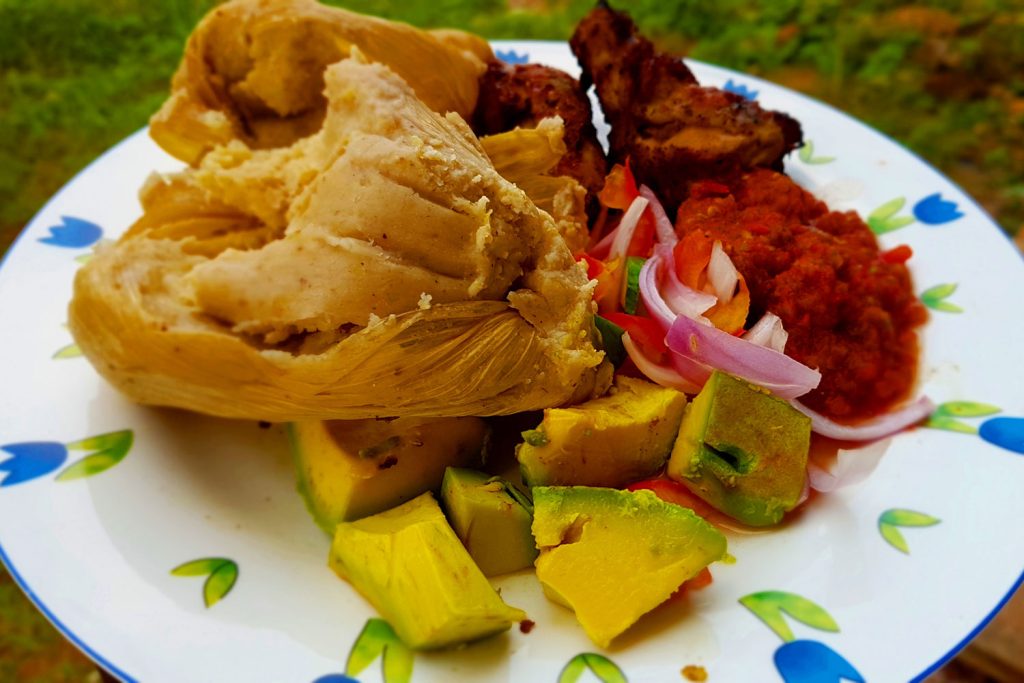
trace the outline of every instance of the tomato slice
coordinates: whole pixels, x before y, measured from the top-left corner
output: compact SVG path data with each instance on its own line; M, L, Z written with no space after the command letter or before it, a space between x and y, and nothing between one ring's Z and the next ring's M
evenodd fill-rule
M904 244L883 252L880 255L882 261L888 264L901 264L905 263L912 257L913 252L910 246Z
M650 257L653 251L656 237L656 228L654 219L649 208L642 214L636 227L629 246L627 249L627 256L635 256L645 258Z
M664 343L665 333L657 322L650 318L618 312L602 313L604 317L620 327L628 333L633 341L648 358L660 364L666 364L668 360L668 350Z
M685 485L667 478L654 478L635 482L626 488L631 491L642 490L650 490L662 500L691 509L699 516L706 518L716 513L709 505L689 491Z
M685 235L676 245L673 251L676 273L680 281L687 286L698 291L702 291L706 280L705 272L711 257L714 241L701 231L697 230Z
M598 279L600 274L605 271L605 264L600 260L585 253L581 255L579 260L583 261L587 268L587 274L589 280Z
M592 280L598 280L593 296L594 300L598 303L599 311L603 314L617 310L619 305L619 293L622 275L621 261L605 262L589 254L583 253L578 260L586 265L588 278Z
M698 291L703 291L707 282L707 271L715 241L701 231L697 230L687 234L677 243L673 253L677 277L683 284ZM750 294L744 278L740 274L738 290L731 300L724 304L720 302L704 313L714 326L731 334L742 334L750 306Z
M606 177L605 183L598 195L600 203L606 207L625 211L639 194L638 189L627 158L626 165L616 164Z

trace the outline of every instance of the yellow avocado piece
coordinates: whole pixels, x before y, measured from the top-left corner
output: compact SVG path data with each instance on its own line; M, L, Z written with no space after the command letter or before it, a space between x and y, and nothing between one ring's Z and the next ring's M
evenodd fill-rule
M524 611L506 605L476 565L447 522L437 502L429 492L395 508L357 521L338 524L328 563L337 574L350 583L373 605L406 645L415 649L442 648L486 637L509 629L511 625L526 619Z
M542 424L535 430L524 433L525 442L516 448L524 480L530 485L575 485L621 487L656 474L665 464L679 429L686 403L686 395L673 389L661 387L648 381L618 376L608 395L570 408L545 409Z
M441 490L441 499L451 526L483 573L488 576L498 576L533 566L537 551L531 531L532 517L532 503L507 480L469 469L449 467L445 473Z
M479 462L489 431L484 420L474 417L460 418L411 418L291 422L289 426L290 441L297 469L298 487L318 524L332 535L338 522L356 519L388 509L430 490L439 489L447 466L469 466Z
M725 558L727 542L721 532L687 508L663 501L651 492L575 486L571 487L537 487L533 488L534 510L533 532L540 554L536 562L537 575L548 598L572 609L587 635L600 647L608 647L612 640L630 627L642 616L666 600L683 582L692 578L709 564Z

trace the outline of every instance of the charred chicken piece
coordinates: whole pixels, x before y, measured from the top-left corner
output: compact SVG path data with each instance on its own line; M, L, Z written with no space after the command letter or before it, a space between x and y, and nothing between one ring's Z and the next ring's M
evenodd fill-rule
M480 80L480 91L473 117L473 130L480 136L506 132L517 127L533 128L545 117L560 116L564 123L564 142L568 151L551 174L569 176L577 180L588 191L588 202L592 204L601 188L607 171L605 154L597 139L593 123L590 102L579 82L567 73L557 69L536 64L518 65L491 62Z
M651 186L671 211L686 198L691 182L707 178L725 178L756 167L781 169L783 156L802 143L800 123L785 114L763 110L759 105L740 96L717 88L701 87L690 70L677 58L657 52L651 42L642 36L628 14L615 11L603 3L590 12L577 27L570 44L582 68L584 85L594 84L605 115L611 127L610 156L613 161L630 160L636 179Z

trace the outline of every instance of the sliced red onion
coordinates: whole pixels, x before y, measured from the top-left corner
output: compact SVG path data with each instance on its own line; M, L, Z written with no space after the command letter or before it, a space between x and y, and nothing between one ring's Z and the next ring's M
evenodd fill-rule
M848 486L859 483L867 478L876 468L891 443L891 438L886 438L869 444L859 448L838 450L835 460L825 467L811 460L808 464L808 476L811 488L820 492L827 493Z
M775 350L760 346L683 316L678 316L670 328L666 340L669 349L692 360L737 376L763 387L780 397L788 399L799 397L817 387L821 378L820 373Z
M809 408L798 401L791 401L793 406L811 419L812 431L821 435L840 440L863 441L878 439L898 432L927 418L934 411L934 405L928 397L923 396L899 409L854 425L846 425L838 423Z
M804 480L804 484L800 495L797 501L796 506L802 505L805 501L806 502L810 495L811 486L810 479L810 465L808 465L808 476Z
M691 318L700 318L702 314L716 304L718 300L714 295L696 290L687 286L680 281L670 262L664 268L664 275L663 296L669 308L678 315L684 315Z
M640 284L641 296L648 310L662 326L666 332L677 315L683 315L700 320L704 320L701 314L716 303L717 299L712 295L697 291L684 285L677 277L672 266L672 249L664 245L656 245L652 257L647 260L640 276ZM665 281L663 294L660 288L659 281L662 277Z
M676 317L676 313L670 308L661 295L658 288L658 272L662 262L662 258L656 247L655 254L644 263L639 276L640 297L647 311L667 333Z
M711 375L714 369L705 365L676 353L671 353L672 364L676 371L686 380L698 388L702 388Z
M756 324L741 337L752 343L769 348L782 353L788 340L788 332L784 329L782 321L779 317L770 312L766 312Z
M610 251L611 247L615 240L618 232L618 226L616 226L587 252L593 257L602 260L606 260Z
M654 255L643 265L639 279L640 295L646 310L660 326L667 333L678 316L665 301L658 290L657 282L659 269L664 267L664 258L666 254L666 247L660 245L655 247ZM696 361L676 354L672 354L672 365L679 377L690 385L691 393L698 392L712 372L711 368Z
M656 233L658 242L669 247L674 247L678 240L673 226L667 215L666 211L652 190L647 185L641 185L639 189L640 196L648 200L650 209L655 220Z
M624 257L628 250L637 226L648 204L648 199L638 196L633 201L622 217L609 253L609 259L614 259Z
M688 381L672 368L656 364L644 354L635 344L626 332L622 337L622 343L629 356L640 371L649 379L659 385L692 394L700 392L700 387Z
M733 263L722 247L721 241L715 240L707 268L708 280L719 300L725 304L729 303L735 295L739 278L739 274Z

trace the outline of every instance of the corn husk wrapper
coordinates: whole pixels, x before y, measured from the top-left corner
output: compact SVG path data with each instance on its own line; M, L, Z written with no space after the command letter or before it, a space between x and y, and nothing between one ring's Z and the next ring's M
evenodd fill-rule
M327 66L347 57L354 46L370 60L386 64L412 87L429 108L442 114L452 110L467 119L476 104L479 76L494 57L487 42L476 36L456 30L425 31L400 23L325 6L311 0L232 0L211 11L190 35L181 64L172 79L172 94L149 124L152 137L162 148L177 158L194 166L211 149L237 139L254 148L282 147L319 130L325 111L323 72Z
M575 255L585 250L589 237L585 207L586 189L571 176L553 176L549 174L567 152L563 137L563 126L560 117L545 118L533 129L518 128L508 132L483 137L480 141L483 148L500 174L523 190L538 207L553 217L571 252Z
M105 378L134 400L224 416L278 421L416 415L446 416L507 414L585 400L606 390L612 372L595 345L590 285L552 218L498 172L460 116L435 114L395 72L356 53L326 70L327 114L319 132L283 148L258 150L236 141L210 149L196 169L148 183L142 194L145 215L113 246L100 250L77 274L68 324L85 355ZM501 152L492 150L492 159L509 166Z

